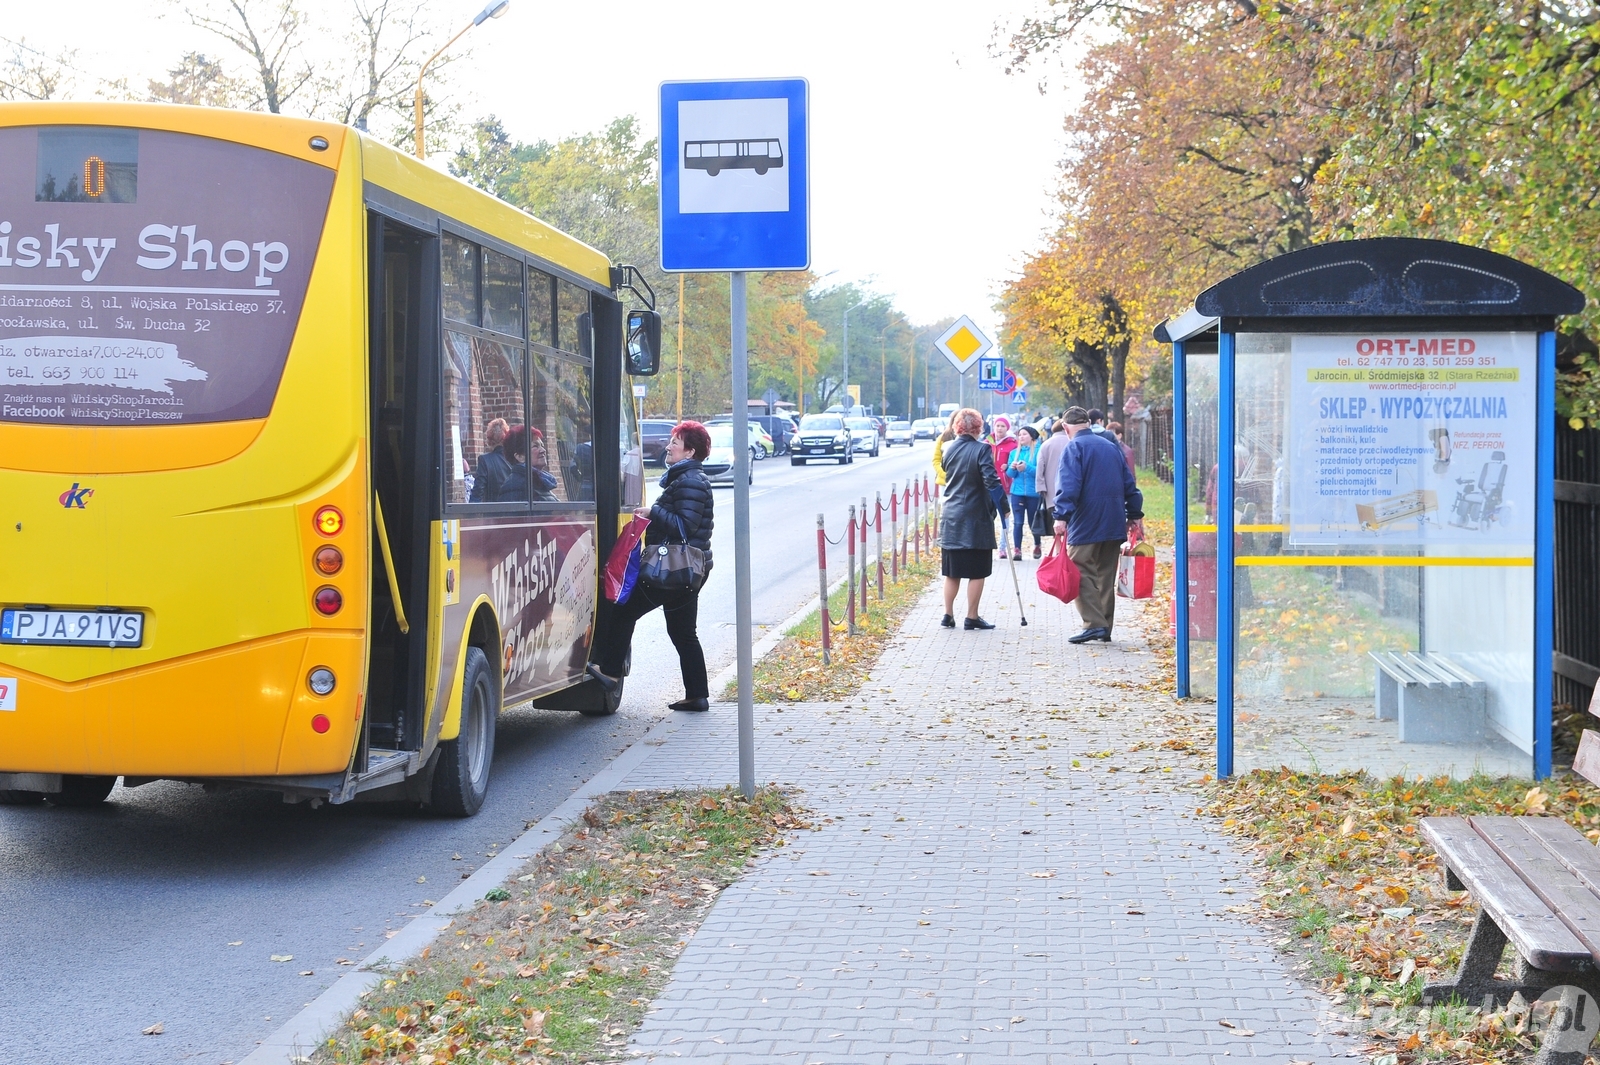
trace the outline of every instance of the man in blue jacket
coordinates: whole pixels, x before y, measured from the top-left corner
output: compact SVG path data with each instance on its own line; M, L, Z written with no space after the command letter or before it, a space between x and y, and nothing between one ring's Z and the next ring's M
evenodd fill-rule
M1135 536L1142 516L1142 495L1114 437L1090 431L1090 413L1074 405L1063 416L1065 430L1072 437L1060 454L1055 497L1051 502L1056 537L1066 537L1069 555L1081 573L1080 592L1076 602L1086 629L1068 641L1079 644L1096 640L1110 642L1114 616L1116 578L1122 544Z

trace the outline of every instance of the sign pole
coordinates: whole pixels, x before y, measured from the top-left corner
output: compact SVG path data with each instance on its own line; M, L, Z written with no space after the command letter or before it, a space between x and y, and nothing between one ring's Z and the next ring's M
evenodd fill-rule
M735 570L738 695L738 736L740 788L747 801L755 797L755 782L753 720L753 673L749 495L750 457L748 442L748 381L746 315L746 272L734 270L731 274L731 351L734 460L734 566Z

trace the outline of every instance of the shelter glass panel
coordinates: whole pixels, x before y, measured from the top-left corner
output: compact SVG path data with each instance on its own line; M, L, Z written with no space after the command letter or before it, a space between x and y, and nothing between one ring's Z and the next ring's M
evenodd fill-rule
M1219 357L1213 354L1185 356L1185 441L1187 453L1187 519L1190 694L1196 698L1216 698L1217 532L1217 488Z
M1358 335L1240 334L1237 339L1235 410L1235 765L1238 772L1287 766L1302 771L1365 771L1374 775L1530 775L1533 768L1533 542L1535 338L1532 333L1410 337L1405 345Z
M446 503L512 503L528 501L529 465L523 381L524 350L520 344L508 344L448 329L445 333L443 376L446 484Z

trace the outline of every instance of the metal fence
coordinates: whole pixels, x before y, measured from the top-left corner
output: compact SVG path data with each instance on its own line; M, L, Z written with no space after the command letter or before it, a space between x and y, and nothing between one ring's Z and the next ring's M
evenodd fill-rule
M1574 430L1558 423L1555 462L1555 537L1554 702L1581 710L1588 706L1600 675L1600 431L1592 429Z
M1165 483L1172 483L1173 477L1172 455L1172 437L1173 421L1171 408L1147 408L1148 417L1128 418L1125 423L1124 439L1134 451L1137 465L1154 471L1158 478Z

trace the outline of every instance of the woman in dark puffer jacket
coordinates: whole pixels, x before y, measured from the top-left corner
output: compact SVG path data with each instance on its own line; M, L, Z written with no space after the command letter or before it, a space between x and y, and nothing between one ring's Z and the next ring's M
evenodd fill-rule
M663 608L667 632L678 652L686 698L668 705L671 710L702 711L709 709L709 690L705 659L696 631L698 591L666 593L638 584L626 603L614 608L604 641L587 671L606 691L614 691L621 677L637 620L658 605ZM664 454L669 467L660 482L662 490L651 508L635 510L635 515L651 520L643 539L646 546L668 542L684 542L703 551L708 578L712 562L713 503L712 488L700 465L710 450L709 432L699 422L685 421L674 428Z

